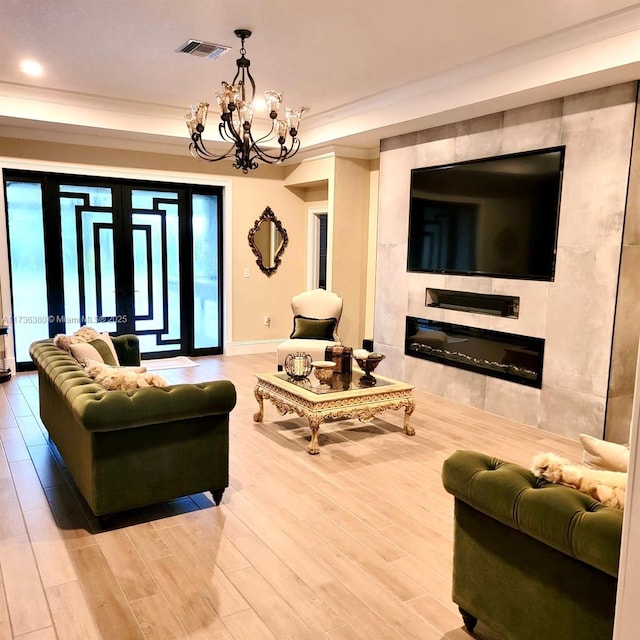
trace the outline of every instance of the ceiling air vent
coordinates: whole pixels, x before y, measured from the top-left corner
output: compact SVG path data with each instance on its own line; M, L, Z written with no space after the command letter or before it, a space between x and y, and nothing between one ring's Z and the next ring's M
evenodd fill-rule
M202 42L202 41L190 39L175 51L209 59L215 59L230 49L228 47L212 43Z

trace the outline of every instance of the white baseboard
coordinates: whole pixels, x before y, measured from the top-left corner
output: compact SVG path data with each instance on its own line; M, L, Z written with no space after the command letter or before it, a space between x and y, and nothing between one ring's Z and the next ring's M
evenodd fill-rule
M244 355L268 353L273 353L275 359L277 347L285 338L279 338L274 340L245 341L241 342L229 342L226 344L225 353L227 355Z

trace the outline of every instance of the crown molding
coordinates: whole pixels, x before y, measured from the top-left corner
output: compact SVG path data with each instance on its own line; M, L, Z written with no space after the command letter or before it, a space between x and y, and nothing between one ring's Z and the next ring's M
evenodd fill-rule
M302 148L295 161L333 150L341 156L365 159L377 158L380 139L552 98L637 79L640 75L640 5L554 33L412 83L404 84L356 102L321 113L310 112L305 118L301 130ZM184 153L189 143L182 108L130 101L9 83L0 83L0 134L14 138L54 140L60 142L169 153ZM216 127L210 127L211 146L224 152L230 145L215 140Z

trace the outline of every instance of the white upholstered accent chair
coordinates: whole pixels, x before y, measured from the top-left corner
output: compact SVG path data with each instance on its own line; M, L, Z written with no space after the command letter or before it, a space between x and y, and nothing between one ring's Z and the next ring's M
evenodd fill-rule
M325 360L325 347L342 344L336 331L342 314L343 300L336 294L320 288L300 293L292 298L291 305L294 316L293 331L290 338L279 344L277 348L277 362L279 370L283 367L286 356L290 353L301 352L310 354L314 360Z

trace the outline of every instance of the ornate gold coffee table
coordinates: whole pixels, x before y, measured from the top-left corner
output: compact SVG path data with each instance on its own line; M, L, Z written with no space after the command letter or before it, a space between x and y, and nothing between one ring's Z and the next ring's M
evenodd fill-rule
M318 431L321 423L329 420L357 418L361 421L368 421L376 414L387 410L405 408L404 430L407 435L414 435L416 430L408 423L415 406L412 393L414 386L380 376L375 376L377 383L373 386L361 386L360 380L362 373L354 370L353 374L335 374L330 385L322 385L312 378L294 382L285 372L257 374L258 381L254 391L259 407L258 411L254 414L254 421L262 423L264 415L264 399L270 400L280 414L294 413L308 420L312 436L306 451L311 454L319 454Z

